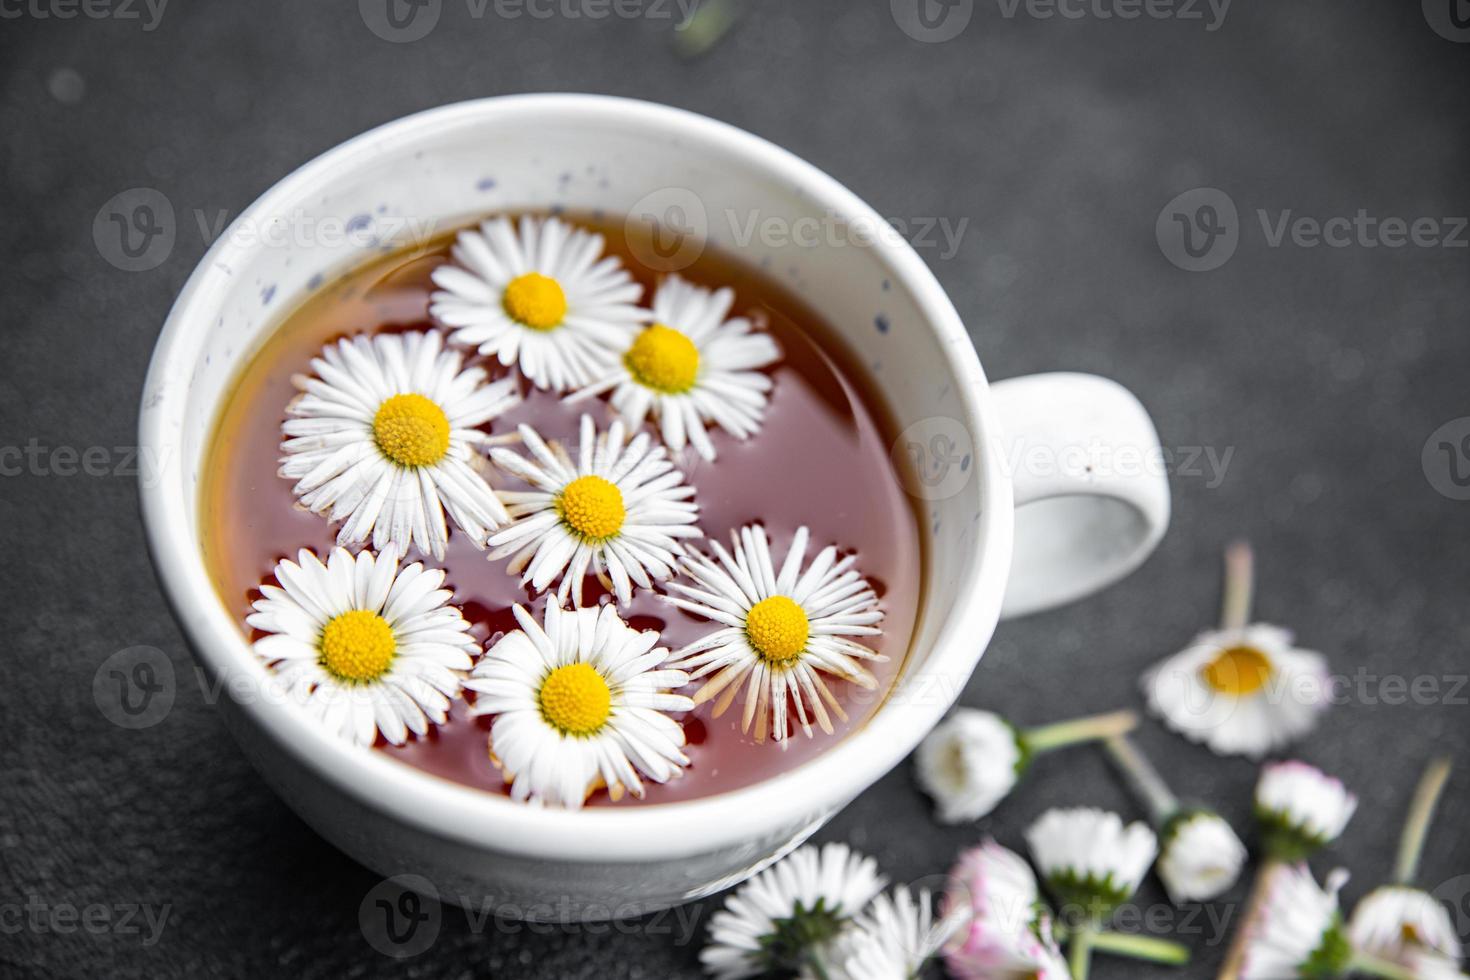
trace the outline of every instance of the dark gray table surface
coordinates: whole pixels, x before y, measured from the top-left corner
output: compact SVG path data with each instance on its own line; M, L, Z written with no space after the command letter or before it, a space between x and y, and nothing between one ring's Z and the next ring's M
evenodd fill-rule
M1174 525L1155 558L1123 584L1066 610L1003 624L962 699L1030 723L1137 703L1137 674L1216 617L1219 549L1234 536L1250 537L1260 552L1259 616L1291 626L1351 683L1299 755L1345 778L1363 799L1358 817L1315 867L1350 866L1349 902L1387 875L1407 792L1432 753L1463 756L1428 848L1425 882L1462 901L1458 925L1470 933L1470 752L1468 503L1457 499L1451 458L1420 452L1438 426L1470 414L1470 238L1390 248L1357 234L1344 248L1271 241L1258 216L1435 218L1442 237L1470 210L1470 131L1466 125L1470 48L1438 34L1417 2L1238 2L1221 22L1168 18L1051 17L983 0L958 38L933 44L906 35L884 2L751 2L736 28L702 58L680 58L662 5L635 17L501 17L496 8L445 0L437 28L412 44L375 37L353 3L169 3L158 20L140 3L64 20L67 0L0 3L1 322L0 447L41 446L40 463L0 456L4 646L0 691L0 974L44 976L336 976L691 977L713 900L659 923L545 932L481 926L451 908L430 951L400 964L379 955L358 930L358 904L379 879L325 845L264 786L196 685L189 654L158 593L143 544L129 462L141 382L161 319L209 240L196 219L236 213L288 170L367 127L443 102L513 92L575 89L640 97L694 109L768 137L836 176L888 216L969 220L957 251L921 250L961 312L992 378L1060 368L1108 374L1131 387L1151 409L1166 447L1231 453L1220 479L1198 468L1173 474ZM1045 759L1011 800L977 827L937 828L905 764L860 798L821 833L868 850L899 881L934 874L984 833L1019 848L1022 828L1046 806L1089 802L1138 814L1095 750ZM1173 196L1202 185L1225 191L1240 211L1238 251L1214 272L1186 273L1165 260L1154 222ZM140 732L113 726L93 701L92 676L111 653L142 644L165 650L181 682L169 717ZM94 245L93 218L112 195L135 186L160 190L177 212L177 239L165 262L146 273L117 270ZM1256 766L1214 757L1150 723L1139 738L1181 792L1209 800L1245 827ZM1175 918L1197 955L1186 976L1209 976L1223 948L1207 914ZM102 447L100 475L65 475L56 447ZM1405 703L1391 678L1433 678L1439 694ZM57 908L105 907L106 928L53 917ZM1155 975L1118 961L1099 960L1099 978ZM1152 882L1139 903L1165 909ZM1243 884L1215 912L1233 914ZM168 916L156 935L142 913Z

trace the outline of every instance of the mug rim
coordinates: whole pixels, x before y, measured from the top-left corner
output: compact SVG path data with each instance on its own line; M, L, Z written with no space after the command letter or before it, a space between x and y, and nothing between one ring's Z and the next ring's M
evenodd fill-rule
M885 701L864 724L812 758L760 782L706 796L657 804L572 810L538 807L455 782L338 739L304 712L268 698L231 699L239 714L319 778L364 806L426 833L483 849L552 860L608 863L686 857L743 843L786 827L815 826L901 762L946 712L960 690L911 701L893 696L914 678L906 666ZM187 515L181 440L190 376L204 330L236 260L260 245L237 242L227 231L206 251L180 292L157 339L143 391L139 423L141 452L152 452L158 468L139 486L146 540L163 591L196 659L228 693L235 677L259 686L268 674L218 595ZM428 135L533 116L543 125L550 114L572 122L579 116L677 131L681 140L706 146L746 166L785 180L845 220L876 222L883 219L845 186L813 165L761 137L703 115L643 100L588 94L526 94L453 103L401 117L336 145L277 181L234 220L255 223L317 193L343 173L371 163L384 144L410 142ZM969 678L996 627L1011 557L1013 518L1010 475L982 450L964 493L976 495L980 534L955 588L954 609L935 637L924 671ZM960 318L935 277L906 240L877 235L870 246L920 309L924 327L937 335L975 447L998 445L988 383Z

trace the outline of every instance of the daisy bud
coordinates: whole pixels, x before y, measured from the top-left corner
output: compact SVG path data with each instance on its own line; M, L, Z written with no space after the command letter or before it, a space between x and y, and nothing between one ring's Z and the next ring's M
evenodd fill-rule
M1101 921L1117 906L1129 900L1157 854L1157 839L1153 831L1140 821L1125 826L1119 815L1089 807L1047 810L1025 833L1032 855L1048 887L1063 909L1081 909L1090 920Z
M1291 865L1276 864L1271 866L1260 913L1249 926L1240 975L1243 980L1277 980L1284 977L1338 977L1344 974L1352 960L1352 950L1342 931L1338 907L1338 893L1347 879L1347 873L1339 869L1328 876L1325 889L1318 886L1305 864Z
M1124 735L1106 739L1105 748L1135 794L1148 809L1153 822L1161 834L1161 850L1157 870L1173 902L1202 901L1216 897L1233 886L1246 859L1246 849L1228 823L1211 809L1181 806L1159 773L1133 742Z
M1287 861L1302 860L1338 837L1356 809L1358 799L1338 780L1305 763L1293 761L1264 766L1256 791L1255 804L1257 816L1262 825L1266 849L1272 857Z
M1036 879L1029 865L1018 855L989 839L961 855L951 872L945 907L969 911L970 919L962 940L951 947L944 957L949 974L959 980L989 980L996 977L1035 976L1049 980L1067 980L1070 975L1054 939L1049 913L1040 899Z
M1215 898L1231 888L1238 878L1247 856L1247 850L1227 821L1211 810L1184 810L1175 815L1164 827L1157 870L1171 898L1176 904L1192 901L1207 901Z
M937 820L949 824L973 821L988 814L1009 794L1035 755L1055 749L1121 734L1137 726L1137 717L1131 712L1118 712L1022 730L996 713L961 707L929 734L915 754L917 777L921 788L937 802Z
M1283 747L1310 731L1328 705L1327 660L1319 653L1295 648L1290 631L1266 624L1248 625L1251 587L1251 557L1247 546L1235 545L1227 552L1225 598L1221 629L1201 633L1187 648L1155 665L1141 680L1150 710L1169 727L1193 742L1203 743L1218 755L1242 755L1257 759Z

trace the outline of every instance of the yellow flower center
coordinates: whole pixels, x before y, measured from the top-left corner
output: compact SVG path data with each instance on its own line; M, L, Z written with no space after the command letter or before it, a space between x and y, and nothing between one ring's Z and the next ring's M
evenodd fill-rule
M601 541L616 535L624 523L626 512L622 494L616 485L600 476L586 475L573 480L562 491L557 502L557 508L564 522L583 538Z
M1259 650L1244 645L1225 649L1203 668L1203 676L1207 684L1220 693L1238 697L1253 694L1264 686L1273 673L1270 659Z
M412 393L395 395L385 400L376 412L373 423L374 440L382 453L397 464L407 467L430 466L443 458L449 448L450 425L444 410L427 397Z
M539 702L542 713L549 724L566 734L581 736L594 734L605 724L611 712L611 691L606 681L594 667L586 663L574 663L555 668L543 681L539 695Z
M392 629L384 618L377 613L365 610L353 610L334 617L323 629L320 642L321 662L327 671L340 680L359 682L373 682L387 672L395 656L396 642Z
M505 312L514 320L527 327L542 331L548 331L560 326L567 312L567 303L564 291L556 279L534 272L519 275L507 285L503 294L502 303Z
M642 331L624 356L624 363L636 382L644 386L666 394L678 394L689 391L695 383L700 361L698 349L686 335L671 327L656 323Z
M805 649L809 636L809 621L802 607L789 597L779 595L769 597L755 604L746 615L746 631L749 641L761 656L774 664L785 664L797 658Z

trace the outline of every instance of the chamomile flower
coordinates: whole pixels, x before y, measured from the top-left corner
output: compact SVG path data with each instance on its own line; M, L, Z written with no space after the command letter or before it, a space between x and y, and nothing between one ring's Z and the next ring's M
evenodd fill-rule
M287 407L280 474L296 481L294 491L305 508L342 523L337 542L346 546L370 540L379 552L392 545L402 553L415 546L422 553L442 559L448 535L445 512L477 547L483 547L488 532L508 519L506 511L477 468L479 450L490 438L479 428L519 401L513 379L487 384L485 371L477 367L461 371L461 354L443 350L438 331L394 335L360 336L329 345L310 363L315 376L298 381L304 392Z
M824 680L824 673L872 690L877 680L861 663L888 659L851 638L879 635L882 616L875 592L855 569L856 556L839 557L835 546L824 547L803 572L810 532L804 527L798 529L777 572L764 527L746 526L732 533L733 554L718 542L711 542L718 562L698 553L682 558L681 568L694 584L670 582L668 602L719 625L718 629L677 651L678 666L690 670L692 679L709 678L693 696L697 705L716 698L713 715L719 718L744 687L743 731L754 729L758 741L763 741L768 730L777 741L787 738L789 699L801 728L810 738L812 717L826 734L835 731L829 711L845 721L846 714Z
M890 893L880 893L855 920L849 930L818 955L824 969L804 971L803 978L824 977L828 980L916 980L930 960L936 956L968 919L964 909L951 909L949 913L935 919L929 892L922 890L915 894L907 886L898 886Z
M1268 850L1276 858L1299 861L1334 840L1340 835L1356 809L1358 799L1338 780L1305 763L1290 761L1266 765L1263 769L1255 793L1255 810L1263 829Z
M448 604L453 593L442 588L445 572L416 563L400 568L397 552L391 547L376 555L366 549L355 557L343 548L334 549L324 565L311 551L302 549L295 563L285 558L274 569L277 585L265 584L246 623L268 634L254 642L254 651L270 665L288 693L342 737L364 746L372 745L379 733L392 744L404 744L409 732L421 736L446 720L451 697L458 692L463 672L469 670L478 645L458 609Z
M1426 892L1413 887L1394 885L1377 888L1361 899L1354 910L1348 934L1354 948L1371 954L1381 959L1407 966L1415 952L1435 954L1456 964L1464 953L1454 922L1442 902Z
M927 736L915 754L916 772L920 787L937 802L937 819L943 823L958 823L976 820L992 811L1007 796L1038 754L1062 747L1119 735L1136 727L1138 717L1129 711L1089 717L1023 730L995 713L969 708L959 708Z
M1211 900L1229 890L1238 879L1247 857L1247 850L1228 822L1211 810L1196 809L1181 811L1163 829L1157 871L1174 903Z
M1025 832L1034 859L1048 887L1061 906L1097 919L1106 915L1114 907L1130 899L1156 856L1158 842L1153 831L1140 821L1125 826L1118 815L1095 808L1049 809Z
M685 742L683 728L666 713L691 710L691 699L670 692L687 683L687 674L665 666L668 650L657 646L659 633L630 629L610 604L597 609L562 610L555 602L547 603L544 628L519 604L512 608L520 629L508 633L481 658L464 687L477 693L475 715L494 715L489 740L491 755L511 783L512 799L576 809L597 786L605 786L615 801L625 790L640 798L644 793L642 776L662 784L680 773L689 762L681 750Z
M1319 887L1305 864L1278 866L1271 878L1260 914L1248 925L1240 976L1244 980L1275 980L1298 976L1333 977L1343 975L1351 960L1351 948L1342 933L1338 905L1338 893L1347 880L1346 871L1338 870L1329 875L1325 888Z
M518 232L507 217L496 217L459 234L451 252L453 263L436 268L431 276L438 289L431 297L430 315L452 331L451 342L477 349L484 356L495 356L503 366L515 365L537 388L561 391L585 385L603 373L648 314L636 305L643 291L615 257L603 257L603 237L553 218L521 217Z
M726 318L735 299L729 287L712 292L673 275L662 281L653 299L653 322L624 343L619 361L589 386L570 397L576 400L612 391L611 404L631 431L637 429L652 412L666 446L675 454L689 442L705 460L715 460L716 453L705 427L711 422L742 441L759 430L772 380L759 370L776 362L782 355L770 335L754 331L748 318Z
M676 557L683 552L682 540L703 536L695 524L698 512L693 489L645 432L625 445L625 427L615 420L607 432L598 434L590 417L582 416L576 460L559 442L546 443L529 425L519 429L531 460L505 448L491 449L492 461L502 470L530 484L531 491L501 491L500 496L514 522L489 538L491 561L514 554L507 568L540 593L560 577L557 600L581 606L583 581L589 570L608 583L621 604L630 602L633 584L646 589L674 574Z
M710 940L699 956L705 971L718 980L736 980L769 974L796 973L814 962L826 945L840 936L886 883L873 860L857 854L844 844L830 843L819 848L808 844L741 886L712 918Z
M1329 702L1327 660L1319 653L1295 648L1290 631L1266 624L1247 625L1251 574L1249 550L1238 544L1227 555L1225 615L1221 629L1201 633L1187 648L1157 664L1143 678L1142 684L1150 709L1173 730L1221 755L1242 755L1257 759L1294 741L1312 729Z

